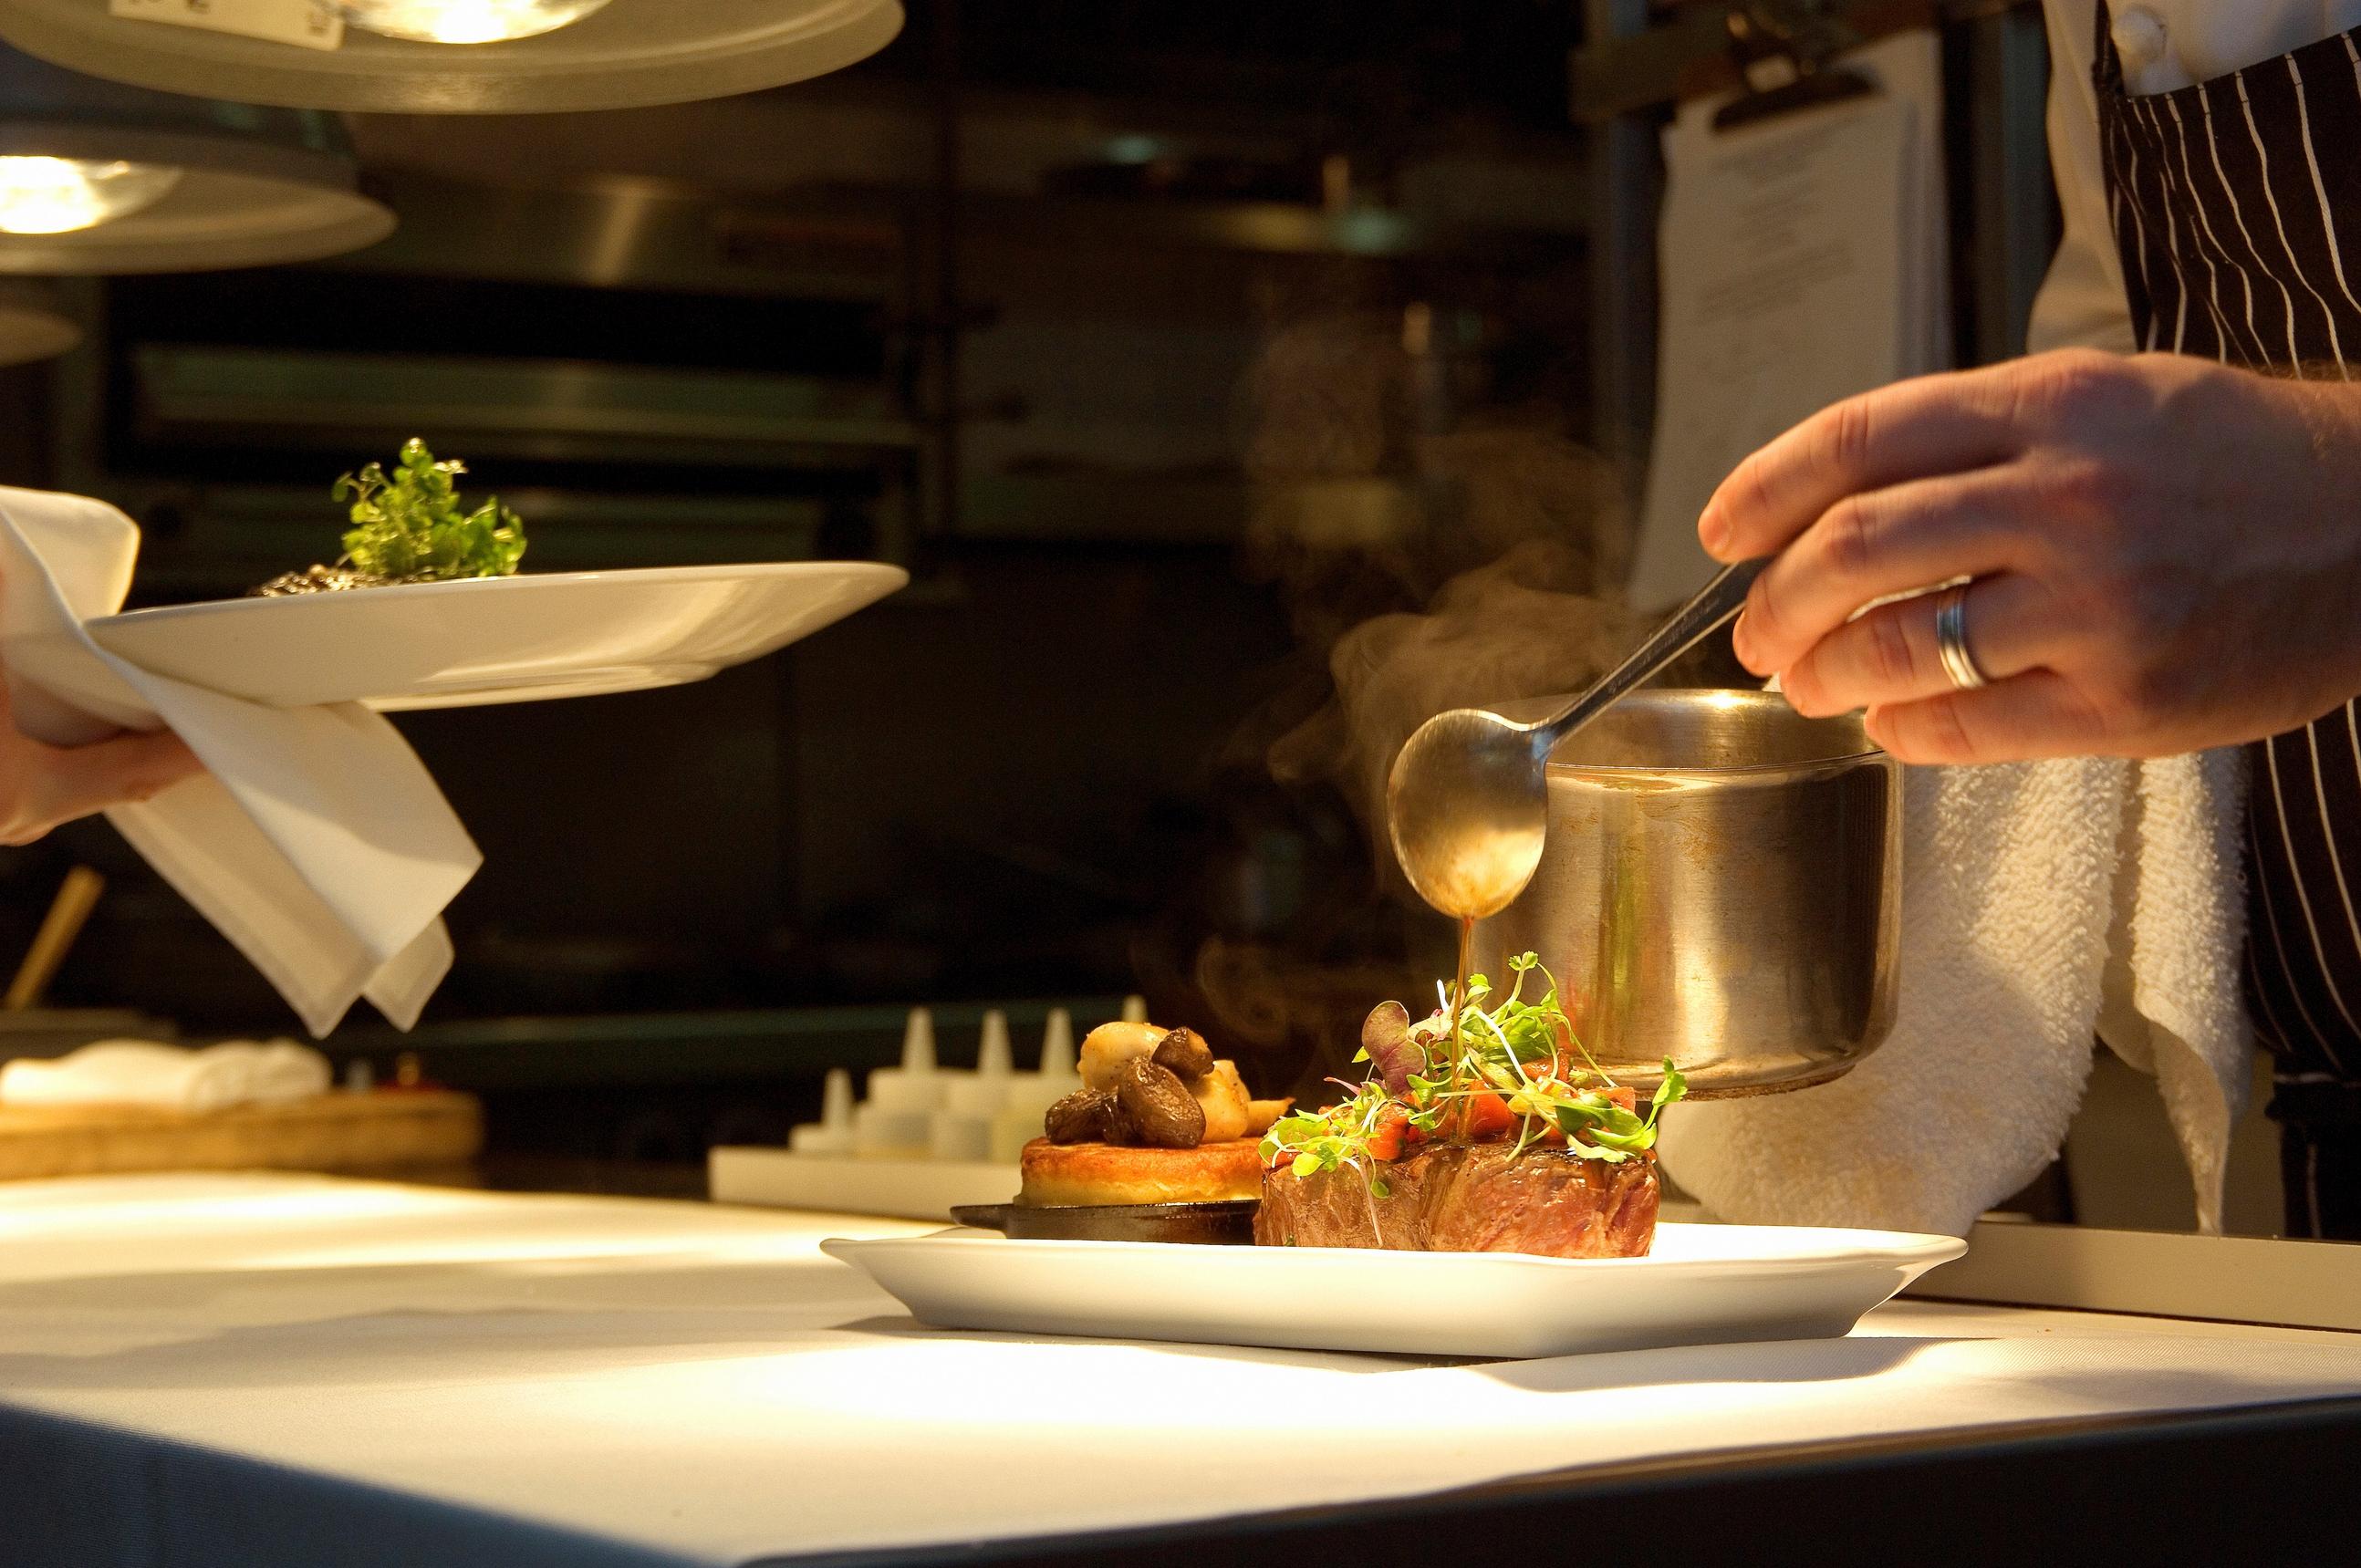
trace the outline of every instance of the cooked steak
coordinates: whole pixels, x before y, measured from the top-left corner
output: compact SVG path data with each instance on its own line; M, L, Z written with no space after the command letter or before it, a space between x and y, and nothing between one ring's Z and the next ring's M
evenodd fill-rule
M1660 1192L1654 1157L1650 1154L1611 1165L1554 1148L1530 1147L1516 1155L1509 1144L1433 1145L1381 1168L1389 1195L1377 1197L1363 1171L1348 1168L1299 1178L1284 1168L1266 1172L1254 1231L1257 1245L1385 1248L1400 1250L1514 1252L1564 1257L1639 1256L1650 1251Z

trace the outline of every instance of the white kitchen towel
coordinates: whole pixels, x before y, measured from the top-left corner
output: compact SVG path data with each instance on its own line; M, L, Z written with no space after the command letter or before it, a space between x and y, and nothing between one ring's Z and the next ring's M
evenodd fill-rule
M60 745L82 744L116 729L171 728L210 770L145 803L116 807L106 814L129 842L270 980L315 1037L330 1032L357 997L366 996L399 1027L410 1027L450 966L452 952L440 914L479 867L481 856L416 754L386 718L356 703L280 710L154 674L96 646L82 622L115 612L127 592L138 545L137 526L116 508L89 498L0 487L0 649L19 728L38 739Z
M139 1039L97 1041L55 1059L18 1058L0 1067L0 1104L19 1106L138 1105L200 1114L244 1104L278 1102L326 1093L332 1081L329 1063L320 1052L291 1041L228 1041L198 1050Z
M1897 1020L1886 1042L1843 1079L1795 1093L1682 1106L1667 1118L1661 1146L1668 1173L1719 1217L1730 1222L1846 1225L1964 1234L1981 1212L2028 1183L2057 1156L2090 1072L2094 1033L2133 1065L2155 1075L2192 1178L2201 1227L2218 1231L2229 1130L2245 1104L2252 1042L2240 990L2245 905L2238 840L2245 785L2241 753L2232 750L2147 762L2082 759L1973 768L1906 770L1902 942Z

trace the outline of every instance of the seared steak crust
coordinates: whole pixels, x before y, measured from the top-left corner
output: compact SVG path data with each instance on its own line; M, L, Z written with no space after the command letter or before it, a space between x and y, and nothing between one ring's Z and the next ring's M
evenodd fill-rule
M1284 1167L1266 1173L1254 1230L1257 1245L1386 1248L1399 1250L1511 1252L1564 1257L1639 1256L1650 1250L1657 1216L1660 1187L1653 1154L1612 1165L1551 1148L1532 1148L1516 1155L1507 1144L1432 1146L1381 1168L1389 1195L1376 1197L1364 1172L1350 1168L1298 1178Z

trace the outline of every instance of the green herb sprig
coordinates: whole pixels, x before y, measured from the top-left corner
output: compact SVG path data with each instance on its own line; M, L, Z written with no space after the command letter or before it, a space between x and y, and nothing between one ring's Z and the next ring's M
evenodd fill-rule
M1351 1097L1322 1110L1294 1113L1275 1122L1261 1143L1261 1154L1267 1165L1277 1165L1284 1159L1297 1178L1351 1167L1368 1175L1375 1196L1390 1195L1368 1146L1377 1133L1378 1118L1391 1100L1381 1082L1372 1079L1352 1088Z
M332 493L336 499L348 502L352 528L342 536L346 562L357 571L392 581L417 581L513 575L528 545L519 518L494 497L471 511L464 511L455 481L467 468L458 461L437 461L423 442L413 437L404 444L390 475L377 462L337 479Z
M1447 1039L1453 1010L1446 1004L1436 1016L1412 1028L1412 1036L1427 1043L1433 1071L1411 1080L1412 1091L1441 1101L1499 1093L1518 1123L1517 1152L1553 1127L1565 1137L1569 1152L1612 1165L1653 1147L1662 1109L1686 1096L1686 1081L1668 1057L1646 1115L1625 1108L1609 1096L1617 1086L1583 1044L1561 1002L1555 979L1532 952L1510 959L1511 986L1507 995L1488 1007L1492 984L1481 974L1471 975L1458 1013L1458 1036ZM1535 1002L1522 998L1528 978L1538 973L1548 988ZM1569 1045L1587 1067L1565 1068L1562 1047Z
M1556 1131L1569 1154L1608 1164L1619 1164L1654 1147L1664 1109L1686 1096L1686 1081L1670 1058L1644 1114L1618 1102L1617 1086L1583 1045L1559 998L1555 979L1530 951L1510 959L1511 988L1495 1003L1489 979L1472 974L1456 1010L1447 988L1438 986L1440 1006L1434 1015L1409 1026L1409 1037L1423 1056L1423 1071L1411 1071L1401 1094L1390 1094L1376 1068L1347 1099L1320 1111L1296 1113L1272 1124L1261 1146L1266 1166L1287 1163L1298 1177L1350 1167L1367 1173L1375 1196L1386 1196L1379 1161L1369 1153L1386 1107L1398 1104L1407 1114L1409 1126L1430 1137L1450 1124L1455 1110L1479 1097L1499 1097L1514 1121L1516 1154ZM1537 972L1548 989L1535 1001L1524 998L1528 978ZM1587 1065L1574 1068L1565 1060L1567 1047Z

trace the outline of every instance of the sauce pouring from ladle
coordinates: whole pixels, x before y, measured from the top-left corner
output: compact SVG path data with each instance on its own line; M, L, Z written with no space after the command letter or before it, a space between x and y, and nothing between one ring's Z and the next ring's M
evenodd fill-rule
M1530 883L1542 859L1546 825L1546 762L1555 746L1736 615L1770 556L1727 566L1623 662L1546 719L1521 725L1483 709L1457 708L1434 716L1417 729L1397 756L1389 777L1387 802L1391 840L1412 888L1438 911L1459 920L1466 927L1507 907Z

